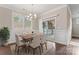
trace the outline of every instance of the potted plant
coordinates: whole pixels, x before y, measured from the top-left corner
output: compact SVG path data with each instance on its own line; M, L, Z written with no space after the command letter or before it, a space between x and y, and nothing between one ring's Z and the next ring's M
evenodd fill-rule
M10 33L8 27L2 27L4 28L0 29L0 46L4 46L5 42L6 43L10 36Z

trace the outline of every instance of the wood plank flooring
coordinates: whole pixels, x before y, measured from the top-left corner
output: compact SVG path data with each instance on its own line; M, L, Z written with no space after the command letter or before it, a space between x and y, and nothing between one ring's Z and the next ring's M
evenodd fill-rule
M43 51L42 55L79 55L79 39L77 38L73 38L68 46L63 45L56 43L56 44L52 42L49 42L48 40L47 44L48 46L46 51L45 46L44 48L44 53ZM1 47L0 50L0 55L15 55L14 50L14 48L9 49L11 48L8 46L6 47ZM23 52L22 53L21 55L33 55L30 53L28 54ZM39 55L38 49L36 52L37 52L36 55ZM13 47L14 47L14 46L13 45Z
M8 46L4 47L0 47L0 55L11 55L12 54L11 51L10 47Z

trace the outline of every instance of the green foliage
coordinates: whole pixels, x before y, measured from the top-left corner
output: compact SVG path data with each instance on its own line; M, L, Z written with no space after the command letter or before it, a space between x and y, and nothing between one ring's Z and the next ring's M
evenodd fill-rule
M4 28L0 29L0 41L5 42L9 39L10 35L10 33L8 27L2 27Z
M31 21L27 20L25 22L25 27L31 27Z
M19 19L19 17L17 16L15 16L14 19L17 23Z

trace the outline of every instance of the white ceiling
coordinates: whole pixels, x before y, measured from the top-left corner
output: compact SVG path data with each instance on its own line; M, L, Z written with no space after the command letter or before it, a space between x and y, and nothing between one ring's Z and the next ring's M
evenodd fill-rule
M70 6L72 13L79 13L79 4L71 4L68 6Z
M0 6L3 7L5 7L11 9L18 9L24 11L32 11L39 14L43 13L47 11L58 7L64 5L62 4L32 4L34 5L30 4L2 4L4 5L1 4Z
M79 17L79 4L70 4L69 6L71 10L72 16L75 17Z
M15 10L28 11L32 11L39 14L43 13L49 10L54 9L58 7L64 5L62 4L33 4L33 7L32 4L0 4L0 7L3 7L8 8L14 10ZM72 14L79 14L79 4L69 4L69 6L71 10ZM26 10L24 10L24 9L25 9Z

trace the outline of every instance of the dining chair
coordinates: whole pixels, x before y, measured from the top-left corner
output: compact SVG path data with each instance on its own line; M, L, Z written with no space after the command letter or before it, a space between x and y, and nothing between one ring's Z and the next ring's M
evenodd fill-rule
M36 37L34 34L32 42L29 44L29 48L32 48L33 54L35 54L35 51L38 47L39 49L40 55L41 53L41 47L40 42L41 44L40 38L37 34Z
M45 35L40 35L41 44L40 42L42 51L43 53L43 45L45 45L47 51L47 43Z
M16 39L16 44L15 49L15 53L20 54L20 49L25 49L26 48L26 44L20 40L22 40L22 39L19 35L15 35Z

